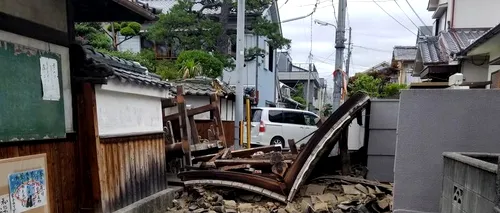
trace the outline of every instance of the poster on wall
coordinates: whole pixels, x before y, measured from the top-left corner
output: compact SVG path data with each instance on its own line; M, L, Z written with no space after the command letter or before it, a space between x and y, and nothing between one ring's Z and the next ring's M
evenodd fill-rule
M47 169L46 154L39 154L37 155L33 155L0 160L0 213L19 213L23 212L30 213L49 213L50 201L49 196L50 192L47 180Z
M14 173L9 175L9 188L11 207L11 211L14 213L21 212L25 212L29 210L44 206L47 204L46 196L45 171L42 167L41 169L32 170Z

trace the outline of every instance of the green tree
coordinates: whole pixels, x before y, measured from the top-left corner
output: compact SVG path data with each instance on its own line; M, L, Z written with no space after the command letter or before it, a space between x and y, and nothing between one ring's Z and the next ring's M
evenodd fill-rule
M111 38L107 35L106 36L105 30L101 27L100 23L79 23L75 25L75 28L76 36L88 41L90 45L91 45L95 48L102 49L110 49L112 46L112 42Z
M181 52L176 61L176 63L179 68L183 68L184 72L186 67L194 68L194 74L201 75L209 77L214 78L221 76L224 68L224 64L220 60L209 53L204 51L198 50L189 50ZM192 77L192 75L187 75ZM196 67L199 66L199 68Z
M399 97L400 90L408 88L405 84L390 83L386 81L387 77L383 75L376 75L372 73L359 73L349 79L348 90L348 94L351 95L357 92L363 92L374 98L395 98Z
M236 4L229 0L207 0L196 2L189 0L179 0L177 4L166 14L160 15L160 19L148 29L148 37L152 40L159 42L166 42L170 44L177 44L181 49L188 50L203 50L212 53L222 61L225 67L230 67L234 66L228 52L231 43L235 43L234 30L229 29L229 16L236 13ZM277 49L289 47L291 41L282 37L280 32L278 23L274 23L262 18L257 18L247 25L247 30L253 31L255 35L265 36L272 47ZM264 10L270 6L272 0L247 0L246 5L247 15L261 16ZM264 51L248 50L246 60L252 60L262 55ZM201 9L195 11L193 8L197 4L201 4ZM205 13L206 10L219 11L219 13Z
M117 50L118 46L124 42L140 34L141 26L142 25L136 22L115 22L113 23L108 24L107 29L107 33L110 38L111 36L112 42L113 40L112 46L114 50ZM122 39L124 40L118 41L118 33L126 38Z
M304 96L304 91L303 93L304 87L302 83L298 83L292 91L291 93L292 99L303 105L307 104L306 103L306 101L303 96Z
M333 112L333 108L332 104L325 104L323 107L323 108L321 112L321 114L325 117L329 117Z

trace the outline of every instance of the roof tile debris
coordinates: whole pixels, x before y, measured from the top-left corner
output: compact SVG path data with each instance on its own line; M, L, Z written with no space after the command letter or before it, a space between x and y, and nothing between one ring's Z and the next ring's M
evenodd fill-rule
M414 61L416 57L417 51L417 47L415 46L395 46L393 52L393 54L394 60L399 61Z
M184 95L208 96L217 93L221 95L225 95L234 94L234 90L229 87L222 82L217 79L214 79L206 77L196 77L194 78L181 80L173 82L174 87L171 88L171 92L177 95L176 86L183 85Z
M98 77L111 79L115 78L123 82L128 82L162 88L170 88L171 84L165 81L162 81L160 76L156 74L149 72L146 67L141 66L139 63L126 60L116 57L104 54L95 50L89 45L81 45L84 52L85 62L85 66L90 67L100 67L103 69L98 69L92 70L90 75L93 77Z

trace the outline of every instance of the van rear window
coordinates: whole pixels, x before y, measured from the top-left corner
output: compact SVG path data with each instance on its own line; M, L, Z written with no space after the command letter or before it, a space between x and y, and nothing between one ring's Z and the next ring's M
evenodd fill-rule
M250 116L251 122L260 122L261 120L262 110L260 109L251 109L251 118Z

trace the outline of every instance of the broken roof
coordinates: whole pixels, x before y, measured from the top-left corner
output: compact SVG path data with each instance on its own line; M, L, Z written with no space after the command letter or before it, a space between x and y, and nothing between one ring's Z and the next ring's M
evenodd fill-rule
M211 78L198 76L194 78L175 81L171 83L175 86L171 90L172 94L177 94L176 86L183 85L184 95L207 96L214 94L225 95L229 95L234 94L234 90L229 87L222 82L217 79L213 79Z
M89 45L74 44L71 48L74 55L72 61L75 65L75 67L80 67L80 71L77 75L78 77L85 78L89 77L95 80L99 80L100 83L105 83L107 79L116 79L122 82L132 83L160 88L170 88L171 84L165 81L162 81L159 75L150 72L144 67L139 64L139 63L126 60L116 57L104 54L95 50L94 48Z
M415 46L395 46L393 52L393 60L400 61L414 61L416 57L417 51L417 47Z

